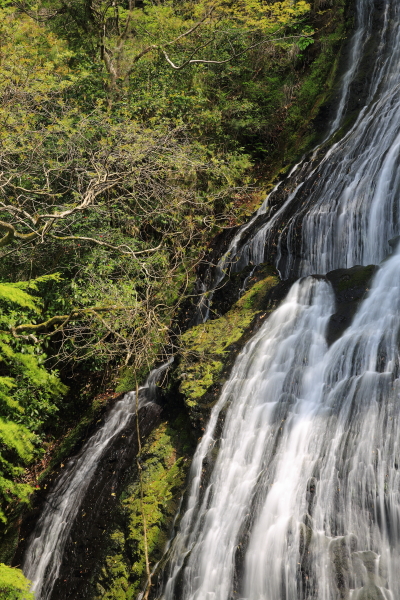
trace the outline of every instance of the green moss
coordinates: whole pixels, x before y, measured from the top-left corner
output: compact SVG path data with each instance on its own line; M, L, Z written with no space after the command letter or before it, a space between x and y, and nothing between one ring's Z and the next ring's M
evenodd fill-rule
M182 347L181 360L178 370L178 376L181 380L180 389L185 398L185 402L189 409L196 407L199 401L219 378L229 353L229 348L241 339L245 331L249 327L257 313L261 311L261 301L269 290L278 284L279 280L272 267L267 267L268 276L256 283L232 308L229 312L219 318L193 328L182 335L181 340Z
M172 425L165 422L153 431L143 448L141 458L143 490L143 508L146 524L148 549L151 568L161 558L184 485L194 445L189 433L190 426L182 415ZM119 526L114 528L108 537L108 551L100 571L96 576L96 600L128 600L135 598L145 583L146 575L142 509L139 480L136 476L121 494L119 501Z
M316 57L305 71L305 76L298 81L299 90L287 113L282 134L285 148L284 155L285 166L280 172L286 172L298 156L316 143L317 133L312 124L320 109L328 100L335 86L340 56L340 49L343 41L346 37L346 32L348 25L345 20L345 0L337 0L330 9L325 11L324 23L315 45ZM278 157L277 166L283 158Z
M337 286L338 291L342 292L355 287L364 286L372 277L376 269L376 265L369 265L365 267L359 267L357 266L347 270L347 271L340 279Z

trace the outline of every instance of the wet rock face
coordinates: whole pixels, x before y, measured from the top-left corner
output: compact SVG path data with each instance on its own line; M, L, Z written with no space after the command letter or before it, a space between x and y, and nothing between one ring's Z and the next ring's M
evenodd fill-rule
M372 279L378 268L376 265L370 265L365 267L357 265L349 269L339 269L329 272L326 277L333 287L336 299L336 311L331 317L328 325L327 336L328 345L332 344L340 337L350 324L361 301L369 291Z
M134 418L131 423L111 446L103 458L87 494L81 506L73 526L65 549L63 562L51 596L51 600L75 600L93 597L95 583L92 576L96 566L103 556L104 552L104 533L109 522L114 519L114 513L119 494L127 479L134 476L138 447L136 422ZM152 403L140 408L139 421L141 437L145 437L159 422L162 409L160 405Z

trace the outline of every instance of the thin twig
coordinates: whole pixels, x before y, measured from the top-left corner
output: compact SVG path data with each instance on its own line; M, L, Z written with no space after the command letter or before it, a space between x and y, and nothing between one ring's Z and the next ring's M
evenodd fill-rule
M150 568L148 547L147 528L146 518L144 509L143 488L142 468L140 463L142 448L140 436L139 413L139 386L136 378L136 398L135 396L136 404L136 423L138 446L137 463L139 479L141 509L142 515L143 535L145 559L147 579L146 590L143 600L147 600L151 585L151 573Z

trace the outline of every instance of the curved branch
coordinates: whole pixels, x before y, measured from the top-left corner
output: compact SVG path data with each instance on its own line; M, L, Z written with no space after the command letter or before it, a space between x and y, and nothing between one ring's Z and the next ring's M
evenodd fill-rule
M12 242L15 236L15 229L13 226L6 223L2 221L0 221L0 227L7 230L7 232L0 240L0 247L4 247Z
M90 307L92 308L74 310L69 315L56 315L44 322L37 324L30 323L28 324L23 324L9 328L14 337L23 337L19 334L23 332L34 333L44 333L53 326L60 324L60 326L51 335L60 330L69 322L73 320L77 320L85 317L89 315L93 315L100 318L102 320L96 313L116 311L124 311L136 308L132 306L110 306L106 307Z
M242 51L237 53L234 53L226 59L222 60L193 59L191 58L185 61L180 65L176 65L170 58L165 50L161 49L162 52L166 60L171 67L176 70L181 70L187 66L191 64L214 64L218 65L225 64L243 55L254 48L259 46L270 41L280 41L289 39L293 40L299 38L312 37L313 34L300 34L302 35L290 36L285 36L278 38L271 37L265 38L259 42L249 46Z
M15 215L24 217L30 221L35 225L37 225L38 219L37 215L32 216L31 214L24 210L18 207L11 205L7 205L0 201L1 211L2 212L6 211Z
M57 240L69 240L86 241L115 250L125 255L134 256L142 254L155 252L161 248L162 244L154 248L144 250L140 251L135 251L131 249L128 245L124 244L117 246L98 240L94 238L81 236L57 236L52 234L50 237ZM123 250L125 247L126 251Z
M215 9L215 7L212 7L205 16L201 19L193 26L188 30L184 32L171 41L166 43L165 46L169 46L175 44L179 40L189 35L198 29L204 21L205 21L211 16ZM137 54L132 60L133 63L137 63L141 58L153 50L161 49L159 45L152 44L147 47ZM128 71L124 77L124 81L129 77L133 70L133 67L128 70Z
M0 220L0 228L6 229L7 233L0 239L0 247L3 247L11 243L15 238L23 240L27 242L39 237L40 233L35 231L28 234L23 234L18 232L13 225Z

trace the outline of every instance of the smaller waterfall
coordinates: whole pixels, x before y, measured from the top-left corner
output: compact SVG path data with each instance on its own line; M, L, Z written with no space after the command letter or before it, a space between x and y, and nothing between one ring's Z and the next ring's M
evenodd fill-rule
M134 392L127 393L111 410L102 427L87 441L78 455L70 459L55 484L54 488L48 496L44 507L30 539L24 556L22 568L25 576L32 581L32 590L35 594L35 600L46 600L50 598L62 561L65 547L72 525L102 457L112 442L129 424L136 415L137 403L139 409L154 400L157 381L170 364L169 362L151 372L144 386L140 388L138 403Z
M253 215L248 222L241 226L236 234L231 241L227 250L221 258L216 266L212 281L208 288L203 282L201 292L203 293L197 307L197 315L194 324L204 323L209 319L210 306L214 292L227 274L234 270L237 259L237 251L240 241L245 233L255 221L259 215L265 214L268 208L269 197L278 189L280 183L278 183L259 208Z

